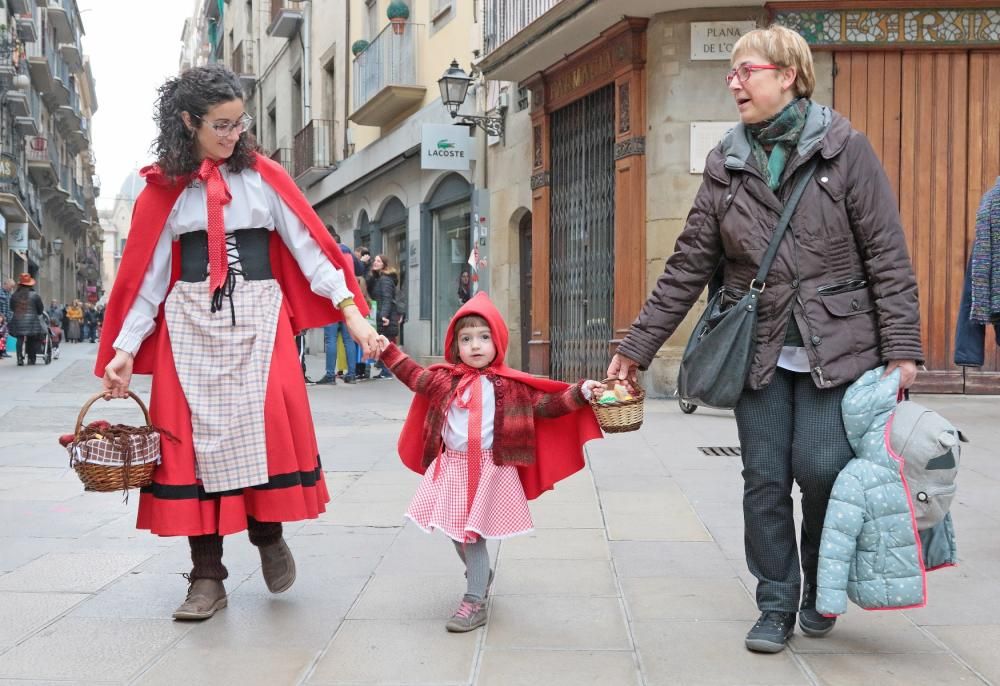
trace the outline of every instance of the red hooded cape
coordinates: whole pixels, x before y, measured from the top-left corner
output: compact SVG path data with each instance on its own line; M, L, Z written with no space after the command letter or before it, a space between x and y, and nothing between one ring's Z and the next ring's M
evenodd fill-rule
M577 411L555 419L535 418L535 460L533 465L517 466L527 500L535 499L544 492L553 488L554 484L578 471L584 467L583 445L589 440L604 437L592 410L587 406ZM539 377L508 367L505 363L509 334L506 324L493 304L484 292L479 292L456 312L448 327L445 343L446 358L450 364L432 365L429 369L451 370L459 361L451 359L449 352L455 335L454 327L459 318L469 315L480 315L490 324L497 355L492 365L498 376L525 384L544 393L562 392L570 386L566 383ZM423 439L422 434L428 411L428 397L416 393L413 399L398 444L398 450L404 464L413 471L422 474Z
M95 370L97 377L103 377L105 368L114 356L113 345L136 298L145 274L170 212L180 194L187 185L188 178L168 177L154 164L140 170L147 184L136 200L128 239L106 309ZM294 332L320 327L341 319L341 314L329 300L314 293L291 253L275 231L270 238L271 269L280 285ZM368 309L355 278L351 256L341 252L322 222L297 186L281 165L266 157L256 154L254 166L264 181L271 186L304 224L332 264L343 272L347 283L362 314L367 315ZM151 374L156 353L157 330L162 326L163 310L162 304L156 318L156 328L136 353L133 372L139 374ZM179 243L175 242L170 283L171 289L180 273Z

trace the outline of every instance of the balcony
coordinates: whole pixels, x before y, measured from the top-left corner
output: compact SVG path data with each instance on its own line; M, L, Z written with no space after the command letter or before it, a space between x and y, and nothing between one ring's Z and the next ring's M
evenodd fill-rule
M53 152L49 147L47 139L39 136L26 137L26 155L29 174L38 188L51 188L57 186L59 181L58 169Z
M268 157L272 160L279 163L290 175L294 176L293 150L289 148L276 148Z
M417 80L418 67L417 62L418 53L417 42L423 34L424 24L404 23L402 33L397 34L392 26L388 26L355 58L353 71L354 85L354 110L349 119L360 125L381 127L397 119L403 114L416 108L423 102L427 88Z
M73 26L68 9L63 6L64 0L50 0L46 12L49 23L55 31L57 43L70 43L75 42L75 38Z
M83 70L83 64L82 53L79 45L75 42L59 43L58 50L61 56L73 73Z
M317 182L334 171L336 167L334 156L333 122L329 120L312 120L300 131L295 135L293 153L293 176L300 187L305 188Z
M484 11L484 56L488 56L500 46L504 44L563 0L486 0Z
M18 15L16 19L16 29L18 38L25 43L34 43L38 38L38 32L36 24L31 14Z
M303 7L304 3L296 0L271 0L271 19L266 31L268 36L284 38L290 38L296 35L303 20Z
M52 86L48 93L43 93L43 97L50 109L56 109L61 106L70 105L75 93L70 90L71 83L69 70L65 62L59 57L54 57L51 64L52 72Z
M7 4L10 11L15 15L24 14L30 14L32 10L31 3L27 0L8 0Z
M3 93L3 101L6 109L15 117L29 116L31 112L28 93L13 88Z
M14 119L14 127L20 135L31 136L35 136L40 132L37 121L31 116L16 116Z
M254 43L248 39L241 41L232 54L232 70L239 76L245 95L249 96L252 92L257 80L254 63Z

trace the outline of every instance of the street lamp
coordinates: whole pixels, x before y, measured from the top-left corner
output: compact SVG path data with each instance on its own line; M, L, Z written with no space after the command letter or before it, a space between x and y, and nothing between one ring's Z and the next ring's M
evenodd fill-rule
M499 115L492 116L459 115L458 110L464 102L472 79L460 67L457 60L453 60L449 68L438 81L442 102L448 110L453 119L459 119L458 123L471 126L476 124L490 135L502 137L504 133L504 120L505 106L498 107Z

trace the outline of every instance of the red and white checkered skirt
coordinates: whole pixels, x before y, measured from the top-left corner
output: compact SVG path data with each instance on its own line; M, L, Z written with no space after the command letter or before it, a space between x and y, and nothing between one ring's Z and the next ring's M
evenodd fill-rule
M475 541L478 537L500 539L531 532L533 524L517 468L512 465L495 465L491 450L483 450L480 480L471 508L467 516L468 456L466 452L447 450L429 465L405 515L427 533L437 528L456 541Z

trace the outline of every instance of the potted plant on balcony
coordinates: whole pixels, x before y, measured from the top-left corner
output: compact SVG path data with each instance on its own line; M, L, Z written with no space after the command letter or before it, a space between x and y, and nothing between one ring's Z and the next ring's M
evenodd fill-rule
M387 9L387 16L392 24L394 34L398 35L402 35L404 31L406 22L409 18L410 14L409 8L403 0L392 0Z
M352 44L352 54L356 57L362 52L370 45L369 41L363 39L359 39Z

